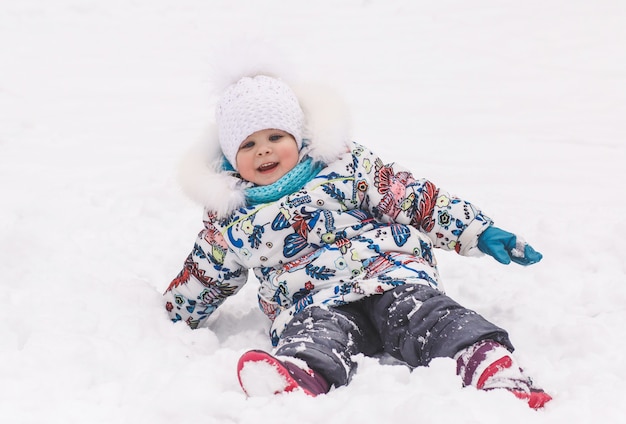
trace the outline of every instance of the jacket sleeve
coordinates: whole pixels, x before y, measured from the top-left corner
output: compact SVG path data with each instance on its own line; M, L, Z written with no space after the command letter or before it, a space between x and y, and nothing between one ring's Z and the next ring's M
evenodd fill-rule
M427 235L435 247L451 250L465 256L479 256L483 254L477 249L478 236L492 224L492 220L483 214L476 206L465 200L451 195L427 179L416 179L409 170L395 163L384 164L381 159L368 149L355 143L352 153L355 172L355 187L362 199L362 207L368 209L376 219L383 222L410 225Z
M164 294L165 302L168 313L173 322L184 321L193 329L205 325L207 319L224 301L228 297L237 293L247 280L248 270L239 263L235 254L230 250L215 221L215 215L209 211L205 211L204 229L200 232L195 242L193 250L188 256L182 270L170 284Z

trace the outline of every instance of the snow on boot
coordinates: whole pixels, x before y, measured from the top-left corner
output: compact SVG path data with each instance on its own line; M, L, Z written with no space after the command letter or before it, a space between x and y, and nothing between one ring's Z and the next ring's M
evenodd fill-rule
M461 351L456 355L457 365L457 373L461 378L464 386L473 386L481 390L506 389L517 397L526 401L531 408L539 409L553 398L539 388L535 387L532 381L516 363L508 349L495 341L487 340L475 344Z
M324 378L303 364L306 369L295 364L294 362L303 362L295 358L280 360L266 352L259 350L252 350L245 353L240 357L237 368L239 382L245 393L249 396L260 396L300 390L311 396L327 393L330 387Z

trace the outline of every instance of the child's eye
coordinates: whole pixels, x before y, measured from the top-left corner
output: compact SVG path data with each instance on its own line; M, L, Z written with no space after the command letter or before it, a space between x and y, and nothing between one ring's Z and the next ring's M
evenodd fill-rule
M254 141L246 141L248 142L244 142L240 147L240 151L242 149L252 148L254 145Z
M276 141L280 140L283 136L282 134L274 134L276 135L271 135L269 138L270 141Z

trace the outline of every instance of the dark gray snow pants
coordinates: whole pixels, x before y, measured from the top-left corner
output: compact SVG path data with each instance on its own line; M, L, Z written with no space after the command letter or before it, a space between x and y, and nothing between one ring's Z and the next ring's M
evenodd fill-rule
M277 355L291 356L305 361L311 368L325 377L327 381L337 387L347 384L356 369L352 356L360 353L371 356L385 352L413 367L426 365L435 357L452 357L460 350L486 339L497 341L514 351L507 332L491 323L475 312L460 305L444 294L426 285L403 285L379 295L372 295L357 302L338 307L326 308L311 306L294 317L282 334L276 351Z

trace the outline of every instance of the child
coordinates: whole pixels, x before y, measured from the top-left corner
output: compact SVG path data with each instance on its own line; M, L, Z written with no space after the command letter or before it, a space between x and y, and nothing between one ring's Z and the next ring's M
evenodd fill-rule
M386 164L366 147L350 141L342 102L317 88L298 94L279 78L259 75L241 78L225 90L216 108L217 127L211 141L212 152L191 156L183 168L183 185L189 194L205 206L204 225L182 270L165 292L166 307L173 321L183 321L197 329L226 298L239 292L252 268L259 281L258 304L272 322L270 337L275 350L272 354L257 349L244 353L238 364L238 378L247 395L288 392L298 388L313 397L348 383L355 370L354 354L373 355L384 352L414 367L426 365L435 357L454 357L463 385L485 390L503 389L526 401L531 408L540 408L552 398L534 385L512 357L513 347L506 332L444 294L433 253L435 247L469 256L488 254L500 262L531 265L543 257L515 235L499 229L475 205L451 195L426 179L416 179L409 171L395 163Z

